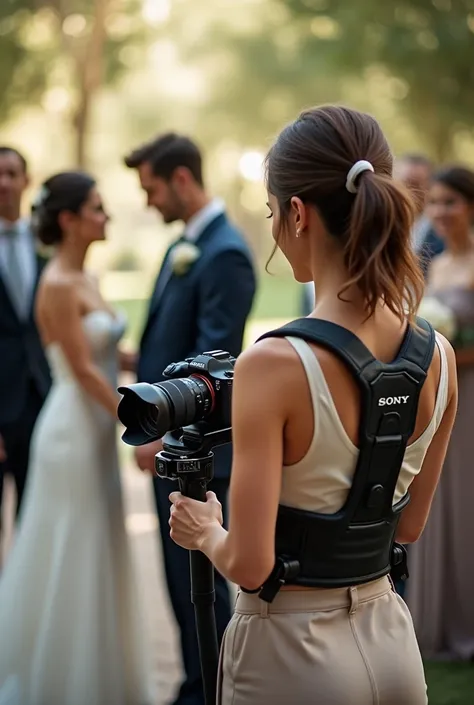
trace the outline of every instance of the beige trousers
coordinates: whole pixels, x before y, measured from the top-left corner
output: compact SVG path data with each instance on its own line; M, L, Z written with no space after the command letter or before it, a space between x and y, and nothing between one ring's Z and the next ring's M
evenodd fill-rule
M358 587L339 589L318 589L307 591L281 591L270 605L260 600L257 596L239 592L234 615L225 633L220 659L217 704L222 705L427 705L427 698L423 667L409 611L402 599L395 593L387 577Z

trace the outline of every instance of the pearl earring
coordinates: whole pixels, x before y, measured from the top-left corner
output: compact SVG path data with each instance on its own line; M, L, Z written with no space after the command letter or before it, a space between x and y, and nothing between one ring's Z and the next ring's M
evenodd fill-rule
M297 238L300 237L301 233L301 230L298 228L296 231L296 236Z

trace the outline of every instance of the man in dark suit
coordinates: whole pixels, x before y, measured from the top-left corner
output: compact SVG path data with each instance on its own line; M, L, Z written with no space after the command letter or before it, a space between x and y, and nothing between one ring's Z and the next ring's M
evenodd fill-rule
M17 493L17 515L20 508L27 475L31 434L38 414L50 387L50 375L34 319L34 301L37 284L45 259L38 255L35 241L28 222L20 216L22 195L28 184L27 165L23 156L13 148L0 146L0 461L0 508L2 498L3 478L6 471L14 477Z
M137 372L137 381L156 382L163 380L163 371L167 365L206 351L222 349L236 356L241 352L245 325L252 306L256 288L255 277L249 250L242 236L227 218L223 203L208 196L203 183L201 152L189 138L169 133L134 151L125 161L127 167L136 169L149 206L158 209L166 223L184 221L184 234L168 249L151 298L148 317L141 341ZM174 705L204 705L204 700L193 607L190 600L189 554L170 539L168 522L170 513L169 493L177 488L172 481L155 479L154 488L162 542L167 583L172 605L181 634L181 646L185 677ZM231 465L231 446L224 446L215 450L215 478L208 488L214 491L222 504L225 517L227 512L227 496ZM227 582L216 573L216 620L220 640L230 618L231 612ZM161 441L137 449L136 458L140 469L153 470L155 454L161 449Z

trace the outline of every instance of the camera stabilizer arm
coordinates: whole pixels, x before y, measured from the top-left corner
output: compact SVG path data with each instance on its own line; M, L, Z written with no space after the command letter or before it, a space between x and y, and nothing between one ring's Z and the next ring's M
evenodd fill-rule
M206 501L207 484L213 479L214 455L210 449L218 445L229 442L231 428L222 430L217 433L201 434L191 427L187 427L178 433L168 432L163 439L163 450L155 457L155 468L159 477L178 481L180 490L183 495L199 501ZM214 705L216 698L217 675L219 652L214 606L215 598L213 565L201 551L190 551L191 599L194 606L199 649L206 705Z

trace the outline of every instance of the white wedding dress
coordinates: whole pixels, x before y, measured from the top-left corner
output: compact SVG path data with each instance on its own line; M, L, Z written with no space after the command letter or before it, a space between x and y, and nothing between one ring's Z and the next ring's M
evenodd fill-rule
M141 645L141 634L125 527L116 443L116 421L85 393L76 380L59 345L53 344L46 349L53 376L53 386L38 420L32 441L28 484L18 530L0 582L0 705L144 705L147 701ZM96 363L115 387L117 379L117 344L124 331L124 321L101 309L84 316L83 325Z

